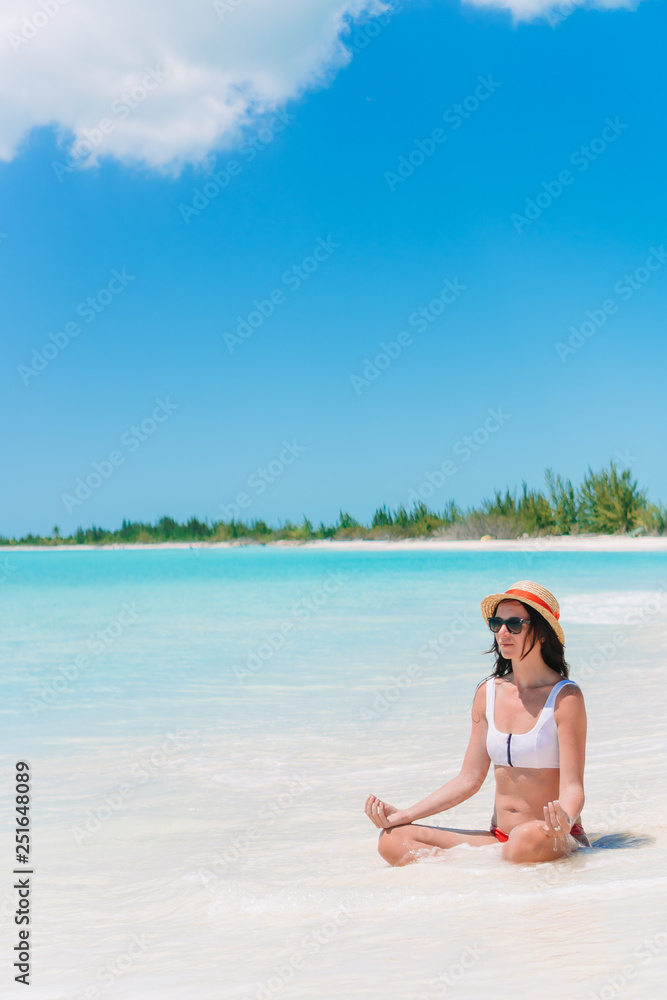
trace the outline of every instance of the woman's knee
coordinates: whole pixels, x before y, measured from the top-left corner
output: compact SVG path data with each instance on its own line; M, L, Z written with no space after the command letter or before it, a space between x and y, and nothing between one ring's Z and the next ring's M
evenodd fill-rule
M406 827L398 827L381 831L378 846L378 850L381 856L385 860L390 864L395 866L401 864L408 851L405 841L405 835L402 831L406 831Z
M518 863L528 863L541 860L543 855L547 838L539 823L535 821L524 824L511 831L508 841L503 846L502 854L504 859Z

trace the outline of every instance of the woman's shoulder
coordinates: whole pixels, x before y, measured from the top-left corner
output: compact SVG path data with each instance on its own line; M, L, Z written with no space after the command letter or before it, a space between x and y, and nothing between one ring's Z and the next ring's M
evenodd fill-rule
M494 674L490 674L478 681L475 690L475 701L479 698L486 698L486 694L487 686L491 683L495 685L495 681L496 679Z
M576 681L570 678L561 678L553 688L558 688L553 704L554 712L567 706L575 707L584 704L584 696L581 688Z
M558 694L566 692L572 694L581 693L581 689L577 681L571 678L567 678L560 676L554 685L554 689L558 688Z
M486 717L487 697L486 693L487 689L488 676L477 683L471 708L473 721L478 722Z

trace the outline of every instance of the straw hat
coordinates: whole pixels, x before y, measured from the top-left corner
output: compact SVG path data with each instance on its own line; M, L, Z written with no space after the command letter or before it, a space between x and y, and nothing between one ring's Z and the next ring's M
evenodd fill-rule
M565 645L564 632L558 621L560 614L559 604L554 595L545 588L535 582L523 580L516 583L503 593L498 593L487 596L481 603L482 614L485 621L494 616L499 603L503 600L517 600L537 610L550 624L563 645Z

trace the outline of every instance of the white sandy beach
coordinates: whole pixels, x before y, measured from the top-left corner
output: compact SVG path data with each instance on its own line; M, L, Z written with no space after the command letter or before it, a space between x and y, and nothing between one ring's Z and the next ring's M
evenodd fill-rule
M584 534L509 539L475 540L457 540L437 538L414 538L391 540L334 540L326 539L304 542L293 540L283 540L265 543L242 540L223 542L179 542L94 545L15 545L3 546L3 553L20 552L100 551L178 549L220 549L253 546L295 548L340 551L390 551L405 550L416 551L561 552L667 552L667 536L643 536Z

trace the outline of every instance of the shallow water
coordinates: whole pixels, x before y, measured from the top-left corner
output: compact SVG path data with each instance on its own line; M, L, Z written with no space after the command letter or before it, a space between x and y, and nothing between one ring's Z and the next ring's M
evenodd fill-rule
M667 809L664 798L667 559L663 554L561 553L341 552L251 549L235 550L9 553L0 606L2 631L3 817L7 861L1 908L4 959L14 943L8 794L13 760L29 759L34 776L33 997L40 1000L178 998L259 1000L300 998L573 997L658 997L667 982ZM510 866L500 859L500 846L461 849L404 869L389 869L376 853L377 833L362 811L369 790L400 806L417 800L457 773L467 741L473 687L489 670L488 635L478 609L483 595L525 578L537 578L560 596L572 676L584 688L590 720L584 826L599 846L550 865ZM430 823L487 829L494 793L491 777L477 796Z

